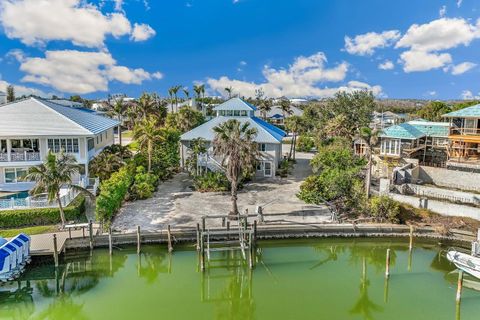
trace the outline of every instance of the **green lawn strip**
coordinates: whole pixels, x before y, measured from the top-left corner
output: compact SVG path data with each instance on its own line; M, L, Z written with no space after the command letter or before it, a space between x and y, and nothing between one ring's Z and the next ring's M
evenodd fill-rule
M38 234L49 233L58 231L58 227L55 225L48 225L44 226L37 226L21 228L11 229L6 229L0 230L0 237L6 237L4 238L13 237L20 233L24 233L28 235L33 235Z

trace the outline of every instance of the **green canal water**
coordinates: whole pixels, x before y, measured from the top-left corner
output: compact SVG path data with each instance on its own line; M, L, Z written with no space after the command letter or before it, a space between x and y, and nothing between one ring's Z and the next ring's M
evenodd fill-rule
M456 308L455 299L457 274L454 267L445 259L443 248L435 244L417 244L410 256L407 241L395 239L316 239L318 240L260 242L255 269L251 271L244 265L240 256L227 253L218 253L212 256L213 261L205 273L199 272L197 254L190 248L177 248L171 256L161 245L143 246L139 257L133 248L116 249L111 259L106 250L97 250L68 256L57 271L49 262L32 265L19 281L0 286L0 319L180 319L403 319L480 319L480 283L466 276L460 308ZM391 275L387 283L384 277L386 248L391 248Z

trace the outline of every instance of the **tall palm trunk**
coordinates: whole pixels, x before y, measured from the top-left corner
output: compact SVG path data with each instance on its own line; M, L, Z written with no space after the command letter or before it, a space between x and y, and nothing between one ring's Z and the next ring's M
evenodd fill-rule
M64 211L63 206L61 202L60 192L57 192L56 197L57 202L58 202L60 214L61 220L61 229L63 229L66 223L66 220Z
M371 180L372 161L372 152L370 147L369 146L368 155L368 163L366 179L366 194L367 200L370 196Z
M119 124L118 128L119 144L120 145L122 145L122 133L121 124Z
M237 192L237 179L232 179L231 184L231 193L232 209L230 213L229 214L230 216L235 217L238 215L238 211L237 200L238 199Z
M148 170L149 174L151 172L152 162L152 154L153 150L152 145L152 141L150 140L149 139L147 148L148 158Z
M294 133L294 137L293 150L293 160L297 159L296 158L296 147L297 133Z

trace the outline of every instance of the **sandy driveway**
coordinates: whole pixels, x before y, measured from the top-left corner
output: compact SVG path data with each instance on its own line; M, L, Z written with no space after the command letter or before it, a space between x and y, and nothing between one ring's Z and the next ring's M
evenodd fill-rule
M122 208L113 223L113 229L132 232L139 224L142 229L151 231L164 229L167 224L177 227L188 226L193 226L200 221L201 216L208 214L228 214L231 205L229 193L204 193L194 192L190 190L191 181L187 173L180 173L170 180L160 185L153 198L126 203ZM243 213L247 208L250 214L254 212L256 206L264 206L264 213L276 215L267 219L272 223L296 222L301 223L311 223L328 221L331 213L326 208L307 205L296 197L300 184L311 172L309 164L312 154L306 153L297 153L297 162L291 176L285 179L276 178L261 180L248 184L238 195L238 207Z

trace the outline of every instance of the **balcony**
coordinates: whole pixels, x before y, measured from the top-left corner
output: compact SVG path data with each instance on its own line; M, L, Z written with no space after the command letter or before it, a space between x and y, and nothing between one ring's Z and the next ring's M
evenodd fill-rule
M29 152L25 151L23 152L12 152L10 155L10 159L8 158L8 154L6 153L0 153L0 162L6 162L10 161L13 162L34 161L40 161L40 153L38 152Z
M474 128L456 127L452 127L451 126L449 135L452 136L460 135L463 136L480 136L480 128Z

